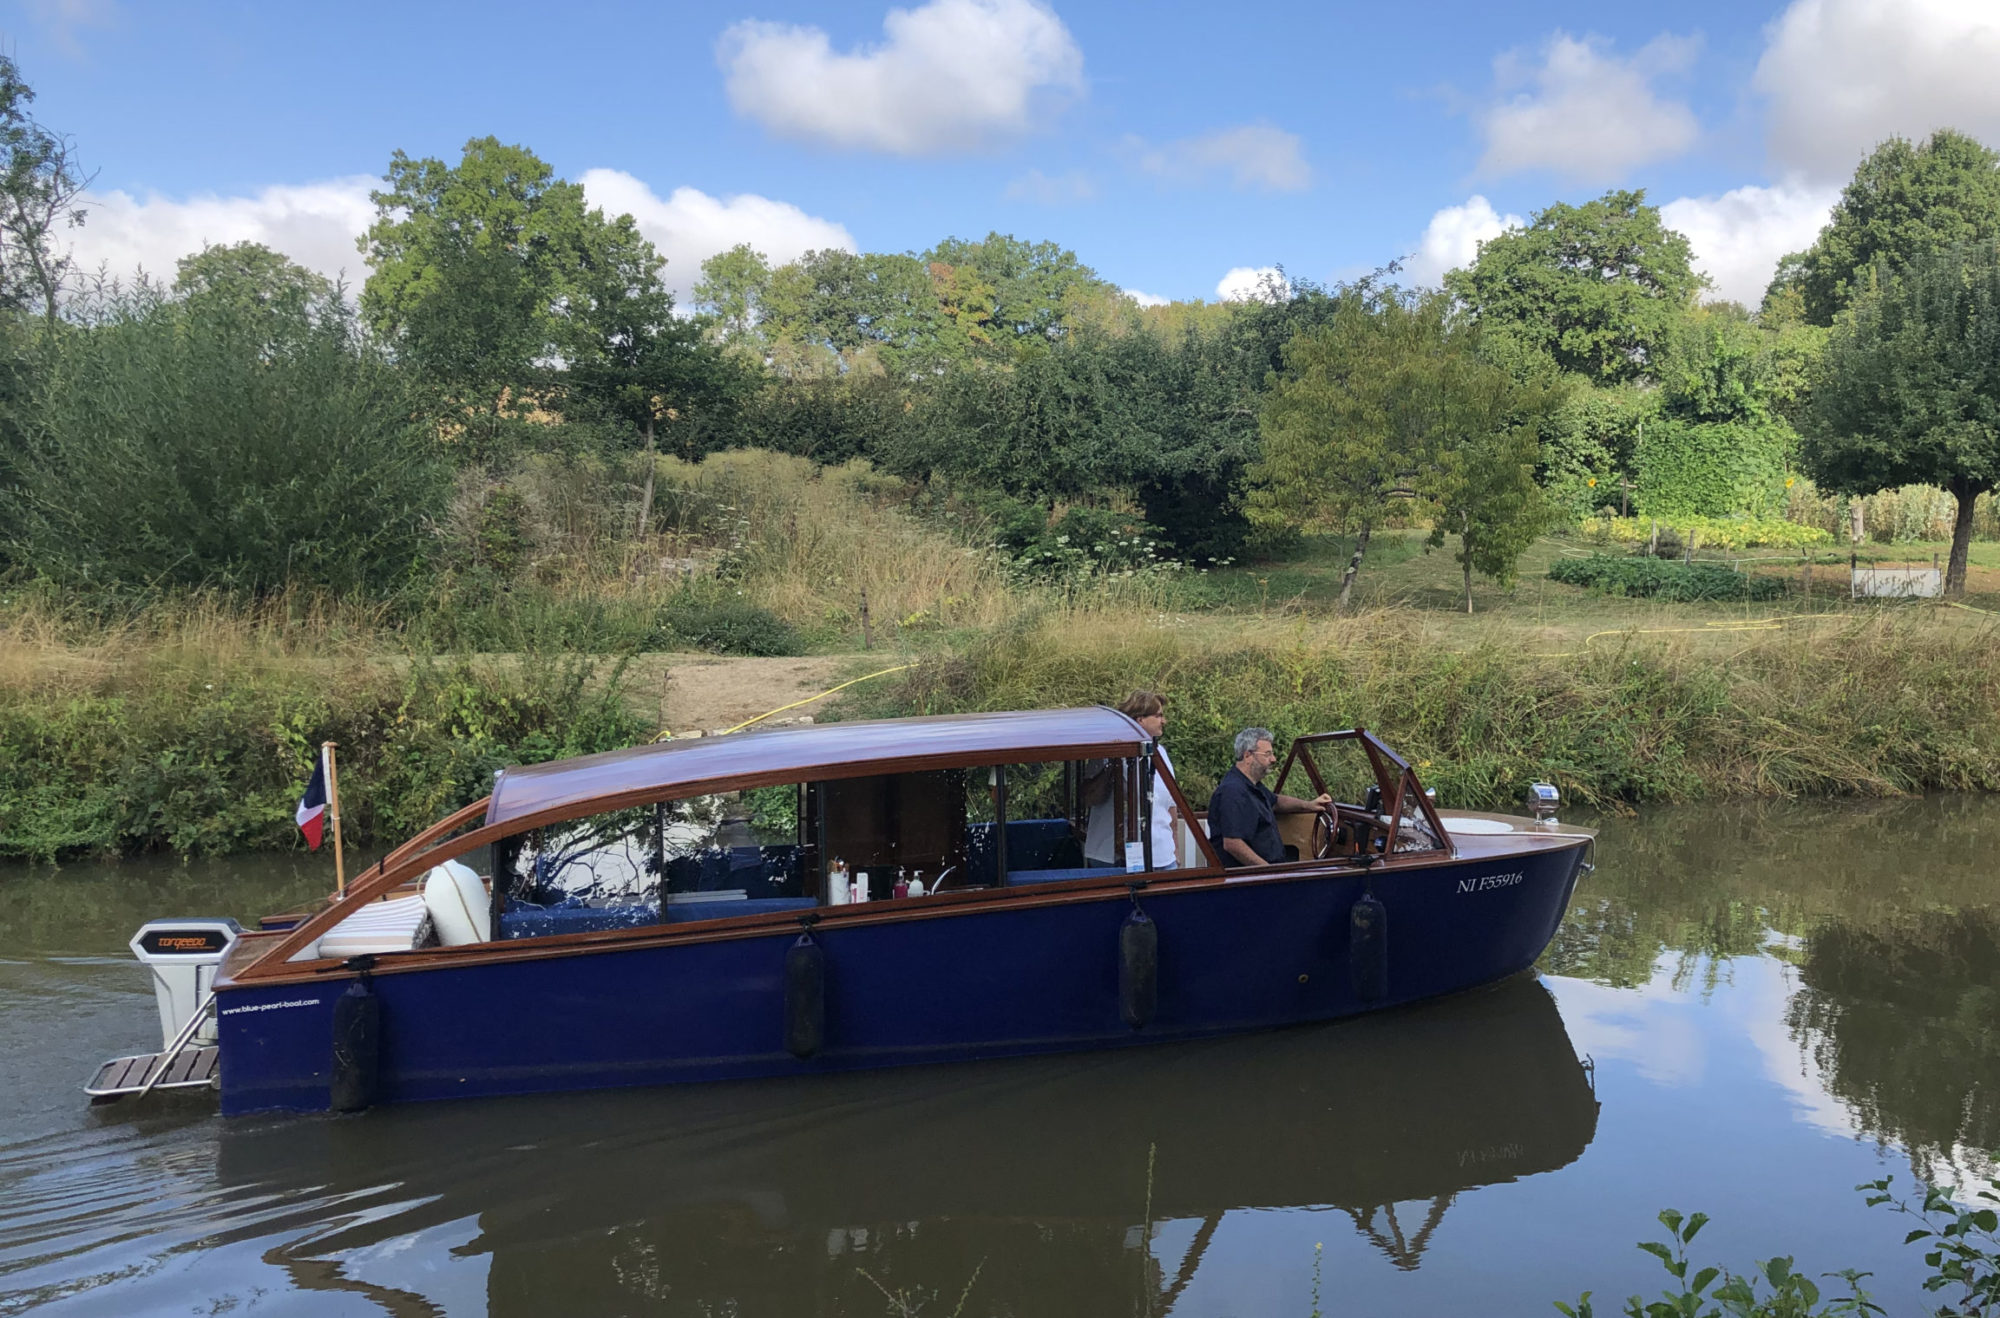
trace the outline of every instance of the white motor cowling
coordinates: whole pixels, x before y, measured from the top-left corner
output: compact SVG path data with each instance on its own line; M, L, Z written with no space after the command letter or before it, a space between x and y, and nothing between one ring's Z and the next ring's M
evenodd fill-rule
M243 931L235 919L159 919L142 926L128 944L135 955L151 972L163 1033L163 1048L171 1045L206 1000L220 964ZM198 1045L215 1043L216 1025L212 1018L200 1027L192 1042Z

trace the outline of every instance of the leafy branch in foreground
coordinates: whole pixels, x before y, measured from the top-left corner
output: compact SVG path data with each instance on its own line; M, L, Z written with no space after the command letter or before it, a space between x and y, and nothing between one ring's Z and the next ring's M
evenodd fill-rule
M1703 1212L1686 1215L1669 1208L1658 1215L1672 1242L1642 1242L1638 1248L1659 1258L1678 1286L1649 1304L1636 1295L1628 1299L1622 1313L1628 1318L1797 1318L1825 1318L1886 1313L1859 1284L1869 1274L1849 1269L1826 1275L1844 1281L1848 1293L1823 1303L1820 1286L1795 1268L1792 1256L1773 1257L1758 1264L1744 1277L1710 1265L1689 1276L1688 1246L1710 1219ZM1574 1306L1557 1301L1555 1308L1567 1318L1594 1318L1590 1292L1585 1292Z
M2000 1302L2000 1233L2000 1215L1991 1207L1959 1205L1937 1186L1924 1184L1920 1206L1913 1208L1909 1200L1897 1200L1890 1192L1891 1177L1856 1187L1866 1193L1869 1206L1891 1204L1897 1212L1918 1218L1924 1225L1910 1230L1904 1244L1929 1241L1923 1262L1934 1271L1924 1282L1924 1289L1932 1293L1954 1286L1961 1290L1955 1304L1938 1311L1942 1314L1983 1315ZM2000 1179L1991 1179L1975 1198L1988 1204L2000 1204Z
M1824 1300L1820 1286L1795 1268L1792 1256L1774 1257L1759 1264L1745 1277L1711 1266L1689 1275L1688 1246L1710 1219L1703 1213L1686 1215L1671 1209L1658 1214L1671 1242L1642 1242L1638 1248L1659 1258L1677 1286L1649 1304L1637 1296L1629 1297L1622 1312L1626 1318L1840 1318L1887 1313L1859 1283L1871 1273L1847 1269L1821 1275L1843 1281L1847 1293ZM2000 1178L1989 1179L1972 1204L1960 1204L1940 1187L1919 1183L1921 1199L1898 1199L1890 1190L1892 1176L1858 1186L1870 1207L1885 1205L1922 1223L1907 1234L1904 1244L1927 1242L1923 1260L1931 1272L1922 1285L1930 1293L1956 1288L1954 1298L1934 1311L1936 1318L1982 1318L2000 1306L2000 1210ZM1556 1301L1555 1308L1567 1318L1595 1318L1590 1292L1584 1292L1574 1305Z

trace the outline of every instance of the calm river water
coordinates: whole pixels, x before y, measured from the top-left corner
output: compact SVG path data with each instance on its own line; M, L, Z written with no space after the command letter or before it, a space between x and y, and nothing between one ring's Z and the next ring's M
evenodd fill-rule
M278 909L320 889L320 859L0 870L0 1314L288 1314L1067 1315L1552 1314L1551 1300L1656 1291L1658 1266L1634 1248L1667 1205L1712 1214L1697 1253L1736 1268L1781 1252L1813 1271L1862 1267L1893 1314L1920 1312L1921 1259L1900 1244L1907 1222L1863 1205L1856 1182L1915 1169L1965 1185L2000 1143L2000 800L1961 798L1857 804L1679 809L1604 823L1599 858L1540 973L1450 1001L1341 1024L1151 1050L784 1082L433 1105L344 1118L222 1121L199 1099L87 1107L78 1087L101 1058L158 1045L150 989L123 943L144 918Z

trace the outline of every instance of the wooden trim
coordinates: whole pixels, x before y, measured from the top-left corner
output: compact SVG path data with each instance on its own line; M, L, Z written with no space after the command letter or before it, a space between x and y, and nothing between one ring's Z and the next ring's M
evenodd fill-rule
M1095 876L1023 887L954 891L896 902L880 902L674 924L664 924L379 954L370 973L376 976L473 965L485 965L763 937L797 928L801 915L814 914L817 932L1024 908L1038 908L1125 900L1135 875L1108 870L1102 878ZM1172 895L1246 883L1305 882L1362 874L1363 868L1351 863L1303 861L1255 869L1160 871L1144 876L1148 895ZM347 977L339 960L287 963L275 948L223 983L314 983ZM1405 856L1365 870L1379 882L1388 870L1403 873L1468 862L1435 850ZM1591 840L1581 833L1520 837L1581 847ZM1568 847L1536 846L1529 851L1554 851ZM1510 853L1498 852L1482 859L1500 860Z

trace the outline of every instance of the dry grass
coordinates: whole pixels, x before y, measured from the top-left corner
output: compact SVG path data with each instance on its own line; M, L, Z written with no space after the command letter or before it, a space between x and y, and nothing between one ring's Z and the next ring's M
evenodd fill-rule
M857 460L838 468L819 468L804 459L757 450L714 454L699 464L660 459L661 489L677 491L688 507L679 527L663 537L663 547L692 554L720 552L740 556L742 588L752 599L795 623L857 631L864 592L874 625L891 628L989 627L1013 615L1021 605L991 554L956 541L905 512L908 488ZM731 519L718 525L717 512Z

